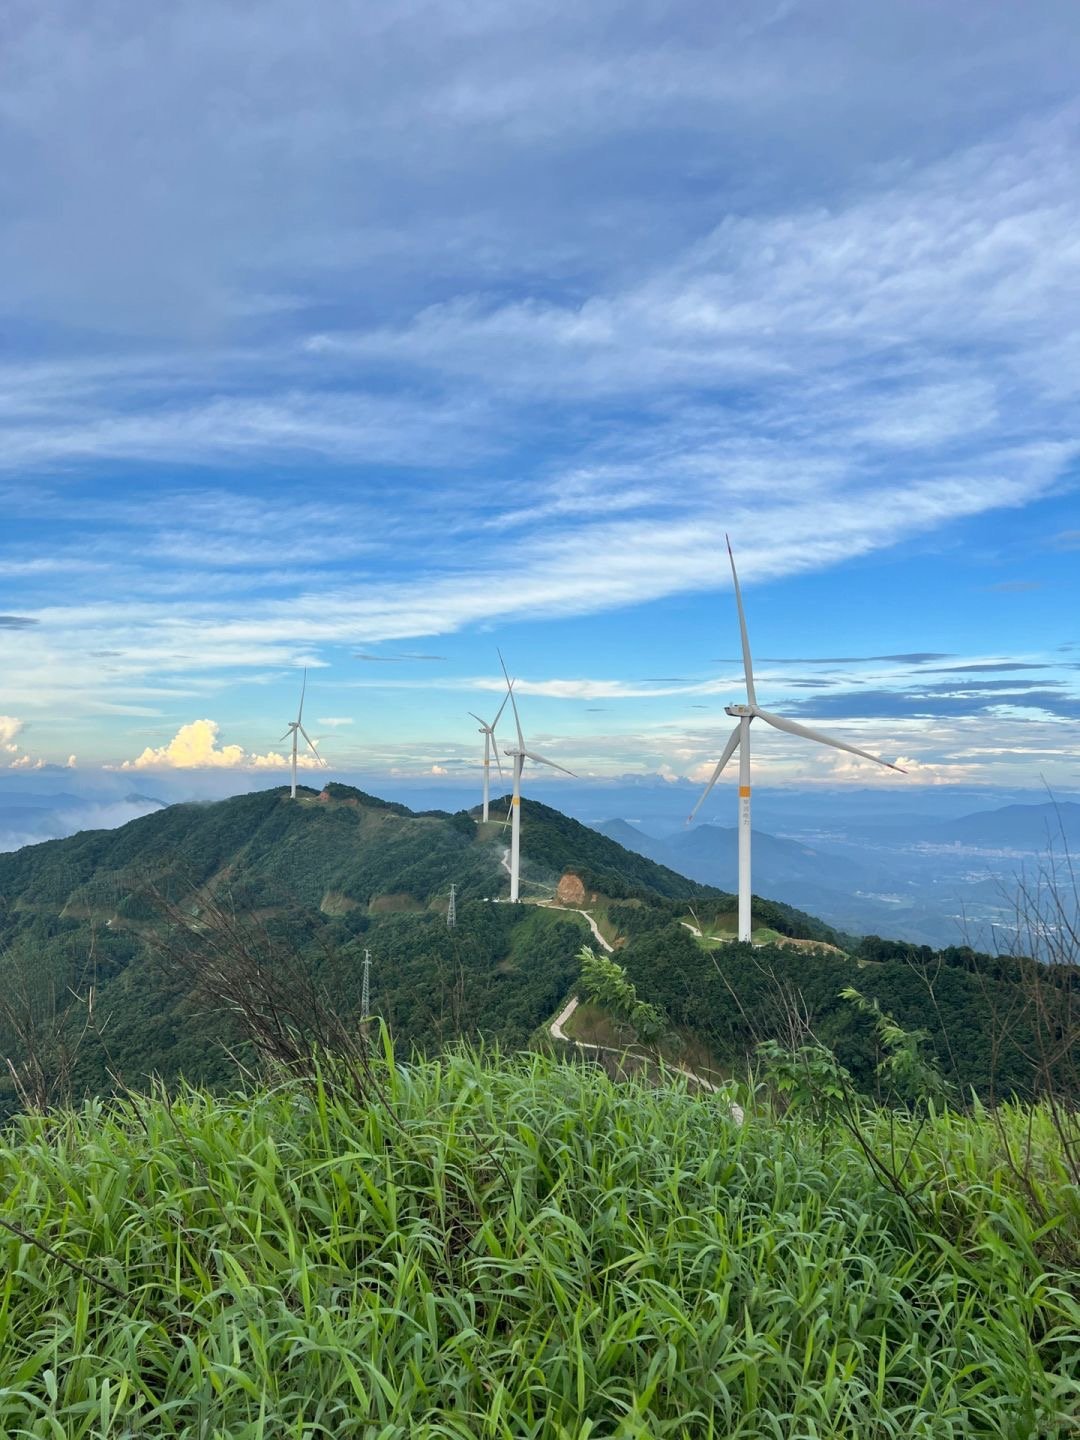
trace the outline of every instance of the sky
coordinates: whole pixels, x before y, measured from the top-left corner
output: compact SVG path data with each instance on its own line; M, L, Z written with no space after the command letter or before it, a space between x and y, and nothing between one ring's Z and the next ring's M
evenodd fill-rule
M725 533L740 568L761 703L906 766L907 777L755 726L755 778L772 785L1080 785L1080 103L1080 15L1072 2L865 4L865 0L581 5L444 0L351 3L13 0L0 24L0 768L236 771L237 782L281 768L306 666L305 726L337 772L458 777L475 771L481 741L469 710L491 718L501 701L500 648L516 683L527 741L582 776L707 776L731 726L722 707L744 699Z

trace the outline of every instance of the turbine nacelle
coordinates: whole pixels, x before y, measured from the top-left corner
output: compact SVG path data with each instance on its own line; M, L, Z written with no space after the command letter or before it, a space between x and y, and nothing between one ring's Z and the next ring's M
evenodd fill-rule
M751 718L760 713L755 707L749 705L733 704L724 707L727 714L735 718L747 717Z

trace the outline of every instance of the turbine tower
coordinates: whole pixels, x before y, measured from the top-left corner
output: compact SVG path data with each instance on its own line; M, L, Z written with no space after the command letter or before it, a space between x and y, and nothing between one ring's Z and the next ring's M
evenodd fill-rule
M292 799L296 799L298 734L302 735L321 766L326 767L326 763L321 756L302 725L302 712L306 687L306 667L303 673L303 681L297 719L290 723L281 741L287 740L291 734L291 786L290 795Z
M510 902L517 903L519 896L520 860L520 786L524 760L529 759L570 775L574 773L537 753L526 749L511 682L500 651L499 658L507 684L507 695L512 707L516 729L517 747L503 752L513 759L513 787L511 805L512 826L511 833Z
M740 588L730 542L726 537L739 620L747 699L747 704L726 706L726 713L738 721L726 744L713 773L687 820L687 824L691 823L736 749L739 749L738 909L738 940L749 942L751 937L751 817L750 724L754 718L759 718L775 729L856 755L901 773L906 773L902 768L867 752L786 718L764 710L757 705L748 635Z
M503 774L495 737L495 730L509 697L509 693L504 698L494 719L489 725L473 712L467 712L480 724L480 731L484 736L483 779L483 799L482 822L487 822L489 818L489 777L491 756L493 752L501 780Z

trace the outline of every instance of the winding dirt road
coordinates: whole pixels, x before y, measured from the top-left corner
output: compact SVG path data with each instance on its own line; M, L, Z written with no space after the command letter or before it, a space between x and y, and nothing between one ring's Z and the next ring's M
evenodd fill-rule
M573 996L551 1022L548 1028L552 1037L564 1043L571 1044L580 1050L601 1053L622 1054L627 1047L620 1049L578 1040L566 1034L564 1027L575 1012L580 1002L579 997ZM608 953L613 953L613 945L606 940L593 917L585 910L575 907L559 905L553 901L531 900L521 902L536 904L546 908L580 914L585 918L597 943ZM719 1093L719 1087L687 1068L668 1063L665 1067L679 1074L710 1093ZM742 1124L744 1119L743 1108L733 1102L729 1108L737 1123ZM509 851L502 856L502 866L509 872ZM701 932L686 922L682 922L698 936Z
M620 1049L578 1040L567 1035L564 1027L578 1008L579 998L575 996L569 1000L557 1017L552 1020L549 1030L553 1038L572 1045L581 1050L597 1053L605 1052L610 1054L641 1053L626 1047ZM664 1062L666 1068L681 1075L710 1093L719 1093L721 1088L685 1067ZM729 1107L730 1113L739 1125L744 1122L744 1110L734 1101Z
M559 905L553 902L535 901L546 908L565 911L582 915L588 923L597 942L606 952L611 953L614 947L604 937L594 919L587 911L573 907Z

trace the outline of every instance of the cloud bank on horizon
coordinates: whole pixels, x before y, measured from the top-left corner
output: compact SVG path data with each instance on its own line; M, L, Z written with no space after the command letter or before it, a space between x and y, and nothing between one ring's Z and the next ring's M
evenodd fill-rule
M723 564L725 531L734 537L756 652L846 658L768 662L771 703L914 761L917 775L1080 783L1076 548L1080 275L1076 11L1071 6L880 8L851 1L647 7L496 6L343 4L314 24L298 0L269 0L256 10L195 0L175 11L61 1L15 11L0 64L0 134L7 196L0 226L0 505L0 649L8 708L25 727L15 760L168 767L270 767L304 665L342 766L430 771L470 758L465 701L498 684L495 643L517 664L535 727L584 770L696 774L714 756L724 701L738 699L734 622ZM778 778L822 778L831 764L776 742Z

